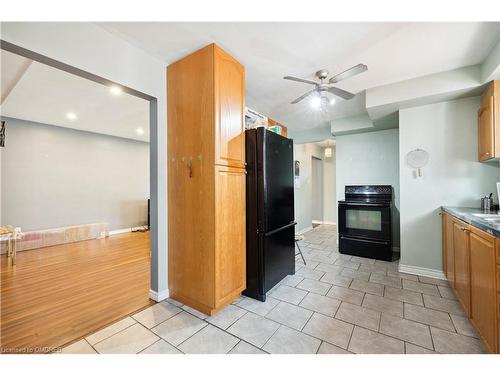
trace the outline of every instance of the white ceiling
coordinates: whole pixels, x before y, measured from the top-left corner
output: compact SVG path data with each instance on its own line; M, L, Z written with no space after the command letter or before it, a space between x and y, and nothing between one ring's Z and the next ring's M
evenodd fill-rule
M244 64L246 69L247 94L246 98L248 106L296 130L310 129L324 124L326 120L344 117L365 112L363 91L369 88L479 63L483 61L500 36L500 23L163 23L97 23L103 28L168 63L173 62L212 42L216 42ZM295 105L288 103L311 88L307 85L283 80L283 76L288 74L311 79L318 69L325 68L335 74L359 63L363 63L369 66L368 72L339 83L338 87L362 94L350 102L339 99L326 118L311 110L307 100Z
M2 98L7 94L1 106L1 114L4 116L92 132L149 142L149 103L145 100L123 93L118 96L112 95L109 87L91 81L37 62L33 62L17 55L1 50ZM73 112L78 118L72 121L66 117L67 112ZM144 134L137 134L138 128L144 129Z

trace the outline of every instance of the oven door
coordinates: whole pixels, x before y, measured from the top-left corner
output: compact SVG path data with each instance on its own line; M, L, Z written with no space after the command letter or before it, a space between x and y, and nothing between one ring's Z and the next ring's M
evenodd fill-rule
M391 240L391 205L387 203L346 202L339 202L338 209L339 235L353 237L360 237L370 239L389 241Z

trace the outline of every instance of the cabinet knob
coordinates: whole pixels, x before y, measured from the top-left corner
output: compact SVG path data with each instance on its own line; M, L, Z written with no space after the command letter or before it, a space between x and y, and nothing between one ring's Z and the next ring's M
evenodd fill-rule
M469 229L468 229L464 227L459 228L461 229L461 231L465 232L469 232Z
M491 154L488 152L486 152L485 155L488 156Z

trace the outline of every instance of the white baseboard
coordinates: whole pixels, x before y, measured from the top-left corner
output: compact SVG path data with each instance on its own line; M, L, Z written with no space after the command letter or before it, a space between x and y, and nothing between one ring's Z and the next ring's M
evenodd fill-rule
M439 279L446 280L444 273L440 270L433 269L407 265L399 264L399 272L407 273L422 276Z
M108 236L120 234L127 233L145 228L148 226L146 225L142 226L140 226L128 228L119 229L110 231L109 232Z
M313 220L312 219L312 223L315 224L332 225L336 225L336 222L325 221Z
M149 292L149 298L157 302L164 300L169 297L169 291L168 289L158 292L155 291L150 289Z
M307 232L312 230L313 228L314 227L311 226L307 227L295 233L298 235L301 235Z

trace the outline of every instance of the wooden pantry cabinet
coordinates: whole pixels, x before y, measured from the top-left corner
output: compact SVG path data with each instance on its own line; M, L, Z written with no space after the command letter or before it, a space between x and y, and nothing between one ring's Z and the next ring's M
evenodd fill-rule
M479 161L486 161L494 159L500 159L500 81L497 80L490 83L482 95L481 100L481 106L478 112L478 157Z
M450 214L443 212L443 266L446 276L458 299L486 347L492 353L500 353L500 239L494 237L486 232L466 223Z
M168 163L168 241L169 288L171 297L206 314L211 315L232 302L246 287L246 263L245 150L244 129L245 79L244 66L214 43L168 66L167 73Z

